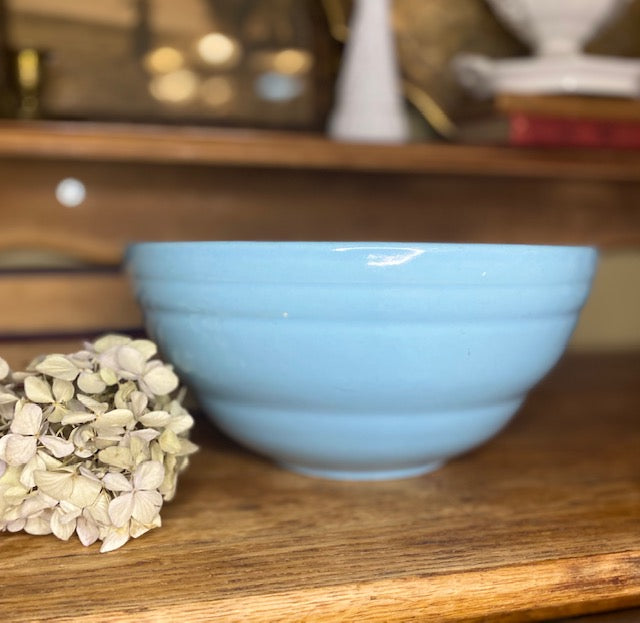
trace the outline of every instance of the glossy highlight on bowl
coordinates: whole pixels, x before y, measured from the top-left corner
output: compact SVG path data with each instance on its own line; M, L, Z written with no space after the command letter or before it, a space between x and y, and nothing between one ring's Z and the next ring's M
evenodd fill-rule
M510 420L534 385L549 371L564 351L590 289L598 253L589 247L465 244L350 242L178 242L134 244L128 251L127 264L150 333L195 393L208 416L232 438L295 471L326 478L369 480L407 477L424 473L490 439Z

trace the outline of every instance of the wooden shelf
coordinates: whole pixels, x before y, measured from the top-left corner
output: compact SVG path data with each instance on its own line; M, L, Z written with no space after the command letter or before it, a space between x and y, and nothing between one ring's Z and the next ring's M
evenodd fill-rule
M367 621L533 621L640 605L640 503L638 480L640 354L568 356L534 393L509 428L481 449L451 462L438 472L411 480L373 483L345 483L317 480L288 473L218 437L207 424L200 423L198 436L202 449L183 478L177 499L163 509L164 526L106 556L73 540L64 544L51 537L1 534L3 571L0 581L0 612L7 621L93 621Z
M431 143L402 145L354 144L334 142L319 135L247 130L228 130L197 127L149 126L134 124L63 122L11 122L0 123L0 157L18 157L126 162L165 163L284 168L496 176L535 178L634 181L640 180L640 152L631 150L625 151L555 149L543 150L500 147L467 146Z
M3 218L0 233L0 250L44 250L95 263L118 265L128 242L142 240L371 240L553 244L586 244L604 247L640 245L640 151L533 150L436 144L417 144L398 146L337 143L318 135L197 128L114 124L9 121L0 123L0 202ZM68 176L81 180L87 190L83 205L69 210L56 200L57 185Z

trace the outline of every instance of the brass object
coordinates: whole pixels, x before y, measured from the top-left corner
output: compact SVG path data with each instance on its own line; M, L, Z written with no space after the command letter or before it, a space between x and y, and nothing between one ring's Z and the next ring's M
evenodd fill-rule
M32 119L40 116L40 93L43 75L43 53L33 48L27 48L16 51L14 58L14 63L15 85L17 97L17 107L16 114L19 118Z
M426 91L415 84L405 80L403 83L403 87L405 95L408 100L422 116L432 129L439 135L446 138L452 138L455 136L457 129L455 125L444 110Z
M333 38L342 43L346 41L349 32L348 25L348 18L349 12L344 0L322 0L323 7L328 20L330 32Z

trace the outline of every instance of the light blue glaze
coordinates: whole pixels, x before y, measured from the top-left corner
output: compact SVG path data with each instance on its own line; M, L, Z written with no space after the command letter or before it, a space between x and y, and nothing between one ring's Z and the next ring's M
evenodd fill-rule
M597 251L587 247L464 244L379 243L202 242L198 243L140 243L129 248L127 261L150 333L195 392L212 420L233 438L296 471L332 478L373 479L401 477L423 473L491 438L514 415L530 388L548 372L563 352L587 296L596 267Z

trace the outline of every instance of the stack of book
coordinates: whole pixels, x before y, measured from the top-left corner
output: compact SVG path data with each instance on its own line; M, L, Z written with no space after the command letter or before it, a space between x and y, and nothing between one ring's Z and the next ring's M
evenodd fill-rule
M494 117L480 123L470 124L461 128L459 140L466 142L488 142L531 147L640 148L640 100L618 98L554 95L497 94L494 100Z
M528 146L561 146L627 148L640 148L640 100L577 96L534 96L501 94L496 97L495 104L497 112L508 120L509 133L508 138L510 144Z

